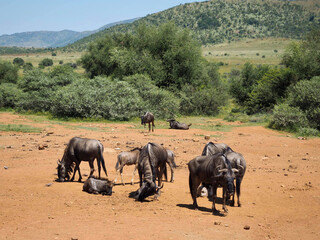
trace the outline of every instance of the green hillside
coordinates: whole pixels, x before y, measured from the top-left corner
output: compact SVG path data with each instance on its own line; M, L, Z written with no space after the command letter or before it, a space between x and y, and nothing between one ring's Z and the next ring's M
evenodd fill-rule
M205 2L198 2L180 5L161 12L149 15L130 24L120 25L101 31L88 37L82 39L66 47L67 49L80 50L84 50L90 42L106 34L119 31L130 31L137 25L143 22L149 25L159 25L168 21L173 21L177 26L188 28L194 32L196 37L203 45L208 44L214 44L248 38L259 38L270 37L300 39L309 31L315 27L320 26L320 16L319 11L320 5L315 1L252 0L213 0Z

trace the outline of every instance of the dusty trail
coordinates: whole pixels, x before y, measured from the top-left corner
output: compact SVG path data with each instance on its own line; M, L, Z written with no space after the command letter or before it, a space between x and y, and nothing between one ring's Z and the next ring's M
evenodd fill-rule
M0 132L0 239L143 239L305 239L319 239L320 207L320 158L319 153L320 139L300 140L259 126L234 128L229 132L220 133L191 128L187 131L164 129L157 129L150 134L142 128L138 129L129 124L79 123L62 124L55 122L36 121L29 117L8 113L0 113L0 124L25 124L45 129L40 133ZM116 185L112 196L91 195L82 191L82 183L55 183L57 160L62 157L65 144L74 136L93 138L101 140L105 148L104 156L110 179L115 177L116 156L121 151L145 144L150 141L160 143L175 151L177 167L174 183L165 182L162 194L157 202L151 196L144 202L136 202L127 196L138 188L138 175L135 185ZM229 207L229 214L222 217L211 215L211 203L205 198L198 198L199 211L192 210L192 202L188 186L188 171L186 163L201 153L203 146L209 141L204 139L204 135L218 135L222 136L218 139L209 139L226 143L236 151L241 152L246 159L248 168L242 184L242 207ZM130 183L133 166L124 167L124 181ZM80 166L82 174L89 174L89 165L84 161ZM222 211L222 205L218 201L217 209ZM249 230L244 229L245 225L250 226ZM39 150L39 145L43 146L44 150ZM220 189L217 194L221 196Z

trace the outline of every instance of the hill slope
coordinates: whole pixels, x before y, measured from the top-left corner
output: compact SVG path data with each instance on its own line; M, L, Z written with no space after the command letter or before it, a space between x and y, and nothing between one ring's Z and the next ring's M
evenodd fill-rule
M320 16L319 11L320 5L311 0L302 1L260 0L250 0L246 1L238 0L211 0L213 1L191 3L182 5L157 13L142 18L130 24L116 26L99 32L82 39L66 47L81 50L86 48L89 43L106 34L121 31L121 32L130 31L137 25L143 22L149 25L159 25L168 21L172 21L179 26L191 29L202 44L207 44L220 43L227 40L231 41L246 38L252 38L275 37L299 39L308 31L314 27L320 26Z
M9 35L4 35L0 36L0 46L11 47L15 46L18 47L32 47L39 48L58 47L62 47L72 43L76 41L92 34L109 28L119 24L130 23L137 19L132 19L108 24L96 30L90 31L86 31L80 32L68 30L58 31L38 31L17 33Z

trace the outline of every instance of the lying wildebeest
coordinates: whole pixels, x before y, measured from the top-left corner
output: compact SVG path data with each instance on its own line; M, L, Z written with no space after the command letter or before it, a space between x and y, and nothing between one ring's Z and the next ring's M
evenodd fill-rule
M117 173L116 177L114 181L115 182L117 181L118 173L120 172L121 177L121 181L123 185L125 185L123 179L123 167L126 165L133 165L134 163L135 167L133 173L132 179L131 180L131 184L133 184L135 172L137 168L138 164L138 160L140 152L143 149L139 148L135 148L127 152L122 152L118 155L117 159L118 159L115 167L117 172Z
M83 187L83 191L94 194L99 194L99 193L103 195L112 195L112 189L115 183L106 179L97 179L92 176L90 176L84 183Z
M228 212L226 205L226 200L230 195L234 194L234 179L235 177L234 172L239 171L236 169L232 169L229 161L226 156L218 152L217 154L209 156L199 156L193 159L188 163L189 173L189 185L190 191L193 201L193 205L195 209L198 209L197 199L197 189L201 183L211 185L213 189L213 201L212 210L214 214L217 211L215 207L216 193L218 187L221 186L223 187L223 208L225 212Z
M145 128L147 122L149 125L149 133L151 129L151 127L150 125L152 124L152 133L154 130L154 126L155 128L154 121L154 115L150 112L146 112L145 114L141 116L141 125L144 125Z
M73 175L70 181L73 181L75 176L76 171L78 170L79 176L78 182L80 182L82 178L81 176L80 169L79 164L80 166L81 161L89 161L90 170L90 176L92 176L94 171L94 163L95 157L97 160L98 169L100 178L101 167L101 163L107 177L107 173L103 156L104 146L97 140L84 138L74 137L69 142L65 149L64 154L61 161L59 159L57 168L58 172L58 177L57 181L64 182L66 179L69 180L71 172L74 171ZM74 170L72 168L75 163Z
M188 130L189 128L192 124L188 124L182 123L179 122L174 119L168 119L167 122L169 122L170 126L171 129L175 129Z
M174 171L173 169L177 167L176 164L174 160L175 155L174 155L173 151L172 151L168 149L167 148L167 153L168 157L167 160L167 164L169 165L171 172L171 177L170 182L174 182ZM164 173L165 179L167 182L167 169L166 167Z
M149 143L145 146L144 146L140 153L138 163L138 169L140 181L140 188L136 192L135 199L141 201L147 197L156 194L160 197L160 190L163 186L161 186L162 181L162 177L165 167L168 156L166 149L160 145L155 143ZM158 176L158 186L156 183L156 179Z
M240 207L241 205L239 197L240 197L240 191L241 183L245 173L246 169L246 162L242 154L235 152L229 147L225 144L221 143L220 144L216 143L217 144L210 142L208 143L207 143L203 150L202 155L205 156L213 155L216 153L221 152L219 153L224 153L230 162L231 163L231 167L236 169L239 171L235 173L236 179L236 190L238 202L238 206ZM234 196L233 194L232 199L230 205L234 207Z

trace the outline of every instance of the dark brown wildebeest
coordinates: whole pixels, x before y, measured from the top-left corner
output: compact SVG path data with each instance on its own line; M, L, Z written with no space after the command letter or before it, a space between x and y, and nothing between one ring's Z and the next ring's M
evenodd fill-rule
M174 119L168 119L167 122L169 122L170 126L171 129L175 129L188 130L189 128L192 124L188 124L182 123L179 122Z
M155 128L154 121L154 115L150 112L146 112L145 114L141 116L141 125L144 125L144 129L146 125L147 122L149 126L149 133L151 130L151 123L152 125L152 133L154 130L154 126Z
M226 199L234 193L234 179L235 177L234 172L239 171L236 169L232 169L229 161L222 153L218 153L210 156L199 156L193 159L188 163L189 173L189 185L190 191L193 201L193 205L195 209L198 209L197 199L197 189L201 183L211 185L213 189L213 199L212 210L215 214L217 211L215 207L216 193L218 187L221 186L223 187L223 211L228 212L226 205Z
M203 150L201 155L204 156L213 155L217 153L223 153L229 148L230 148L227 144L221 143L216 143L210 142L206 144Z
M156 199L160 194L160 190L163 186L161 186L162 180L162 176L164 172L166 163L168 157L167 150L159 144L153 143L149 143L144 146L140 153L138 161L138 169L140 181L140 188L136 192L134 198L139 201L143 200L147 197L156 194ZM156 178L158 178L158 186L156 183Z
M66 179L69 180L72 170L74 171L73 175L70 181L73 181L75 176L76 171L78 170L79 176L78 182L81 182L82 177L80 171L80 165L81 161L88 161L90 168L90 176L92 176L94 171L94 160L97 159L98 170L99 172L99 176L100 178L101 167L101 163L107 177L107 173L103 156L104 147L98 140L85 138L73 137L69 142L65 149L64 154L61 161L59 159L57 168L58 172L58 177L57 181L64 182ZM72 168L75 163L74 170Z
M246 162L242 154L233 151L230 147L225 144L221 143L217 143L215 144L211 142L210 142L208 143L207 143L203 150L202 155L205 156L213 155L216 153L224 153L230 162L231 163L231 167L236 169L239 171L235 173L236 186L237 200L237 202L239 207L241 206L240 199L239 200L240 195L241 183L243 178L246 171ZM233 194L232 199L230 205L234 207L234 196Z
M131 184L135 183L134 182L134 178L135 172L138 166L138 160L140 152L143 149L141 148L135 148L127 152L122 152L118 155L117 159L118 159L115 167L117 172L116 175L116 177L114 181L116 183L119 171L121 176L121 181L123 185L125 185L123 179L123 167L126 165L135 165L134 172L133 170L133 175L131 180Z
M112 195L112 189L114 185L114 182L110 181L107 179L97 179L92 176L90 176L84 183L83 187L83 191L94 194L99 194L99 193L103 195Z
M171 172L171 177L170 182L174 182L174 168L176 168L176 164L174 160L175 156L173 152L174 151L172 151L168 149L167 150L168 157L167 160L167 164L169 165ZM167 169L166 167L164 173L165 179L167 182Z

